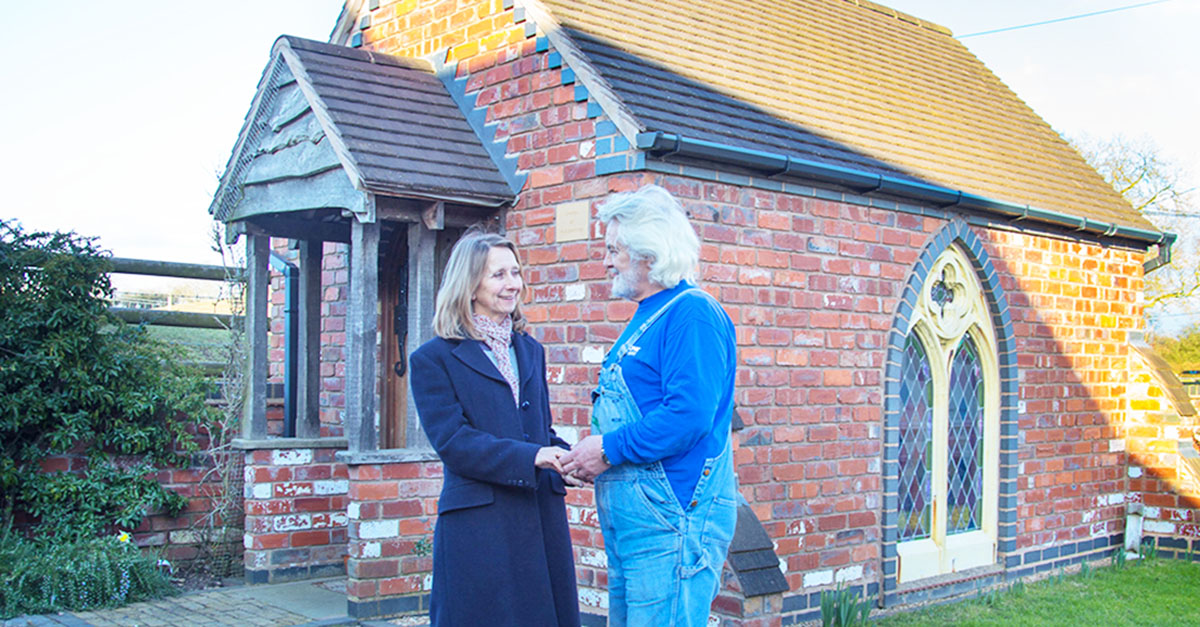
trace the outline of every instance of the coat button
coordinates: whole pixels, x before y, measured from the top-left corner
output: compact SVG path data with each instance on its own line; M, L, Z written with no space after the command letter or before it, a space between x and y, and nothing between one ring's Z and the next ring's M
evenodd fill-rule
M693 500L689 505L690 508L693 508L697 506L698 505L698 501L697 500Z
M527 441L531 440L530 439L530 435L527 433L524 434L524 439Z
M521 404L521 409L528 409L530 405L529 401L523 401Z
M710 475L710 469L706 469L703 471L703 475L706 476Z

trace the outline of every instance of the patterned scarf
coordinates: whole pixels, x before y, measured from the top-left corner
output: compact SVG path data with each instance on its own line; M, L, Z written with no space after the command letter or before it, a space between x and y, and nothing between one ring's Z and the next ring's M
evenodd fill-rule
M483 335L483 340L493 353L498 369L509 385L512 391L515 403L519 406L519 398L518 381L511 362L509 350L512 336L512 321L511 316L505 318L503 322L497 323L486 316L475 314L472 319L476 330Z

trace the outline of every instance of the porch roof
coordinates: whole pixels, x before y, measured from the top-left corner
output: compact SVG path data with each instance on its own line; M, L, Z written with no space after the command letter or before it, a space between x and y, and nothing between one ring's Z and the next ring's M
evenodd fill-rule
M284 36L277 40L209 211L218 219L228 222L259 215L335 208L369 214L374 209L366 194L405 198L442 200L464 205L496 207L513 201L514 193L429 62Z

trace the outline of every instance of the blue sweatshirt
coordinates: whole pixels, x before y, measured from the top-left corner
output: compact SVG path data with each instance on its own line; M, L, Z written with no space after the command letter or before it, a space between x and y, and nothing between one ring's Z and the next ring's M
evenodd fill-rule
M699 293L685 295L645 332L621 362L625 382L642 415L642 419L603 436L604 450L612 464L661 462L676 497L685 509L698 481L705 460L722 452L730 436L736 363L736 338L733 324L723 309L710 299ZM641 301L635 314L613 347L619 347L650 316L680 292L694 286L681 281L675 288L659 292ZM614 349L605 360L615 358Z

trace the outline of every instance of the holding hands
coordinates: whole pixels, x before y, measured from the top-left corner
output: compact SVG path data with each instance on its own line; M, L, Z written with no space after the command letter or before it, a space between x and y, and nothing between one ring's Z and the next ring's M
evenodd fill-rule
M562 460L570 452L558 446L547 446L539 449L535 458L535 467L549 470L553 470L559 473L567 485L574 487L579 487L585 485L585 482L575 476L570 474L563 469Z
M590 435L583 439L558 460L561 464L564 474L564 478L570 476L582 482L590 483L599 475L611 467L604 457L602 436L596 435Z

